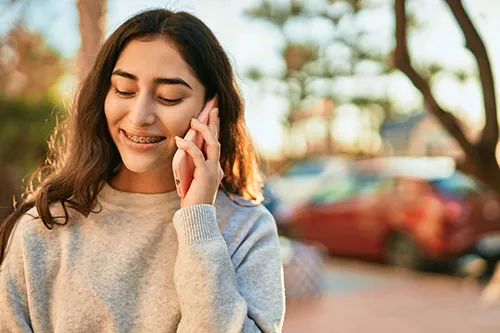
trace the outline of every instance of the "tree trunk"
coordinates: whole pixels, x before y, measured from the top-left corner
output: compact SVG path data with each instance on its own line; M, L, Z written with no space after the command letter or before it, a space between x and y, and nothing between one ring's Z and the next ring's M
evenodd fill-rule
M105 0L77 0L77 7L79 14L79 30L81 38L81 45L77 57L77 74L79 82L84 79L93 66L96 57L104 38L106 17L107 1Z
M500 194L500 170L496 156L496 147L498 143L499 133L495 89L491 66L484 43L464 9L461 0L445 0L452 12L464 35L466 42L466 46L473 54L477 62L483 95L485 118L485 125L478 143L473 144L466 138L461 127L454 116L440 107L434 97L426 80L418 74L411 64L408 52L407 41L405 0L395 0L396 32L396 48L394 54L394 60L396 67L406 74L421 93L430 112L435 115L450 135L454 137L465 152L466 158L458 164L461 170L469 173L487 185L496 192ZM498 279L493 279L487 290L498 288ZM500 276L500 265L497 265L495 277ZM487 297L485 293L482 297Z
M486 124L482 132L481 139L476 143L471 142L465 135L461 126L454 115L440 106L432 93L429 83L413 68L410 58L407 45L407 22L405 0L395 0L396 34L396 47L394 53L394 63L412 82L418 90L422 93L426 107L436 117L446 130L458 143L465 154L465 159L458 162L459 169L470 174L480 181L488 185L500 194L500 170L496 157L496 148L499 136L495 90L490 62L483 42L464 9L460 0L445 0L452 11L466 39L466 46L474 55L478 64L483 93Z
M479 73L483 94L484 109L486 122L479 144L483 147L490 149L494 153L497 145L499 134L495 88L493 76L490 61L484 44L478 32L475 28L472 22L468 16L462 4L461 0L445 0L451 10L465 37L466 47L471 51L475 58L478 66Z

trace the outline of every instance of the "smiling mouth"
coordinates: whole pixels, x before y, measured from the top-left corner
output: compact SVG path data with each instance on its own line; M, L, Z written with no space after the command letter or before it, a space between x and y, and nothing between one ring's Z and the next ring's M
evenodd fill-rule
M131 135L126 132L127 131L122 130L125 137L131 141L135 143L142 144L153 144L158 143L166 139L166 137L162 136L141 136Z

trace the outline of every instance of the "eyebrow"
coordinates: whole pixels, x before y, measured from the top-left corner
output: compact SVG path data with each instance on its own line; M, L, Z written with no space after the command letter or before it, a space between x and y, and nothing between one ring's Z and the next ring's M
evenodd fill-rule
M185 81L180 78L176 77L177 78L163 78L157 77L152 81L156 84L161 84L176 85L180 84L192 89L192 87ZM116 70L111 74L119 76L136 81L138 81L138 80L137 76L119 69Z

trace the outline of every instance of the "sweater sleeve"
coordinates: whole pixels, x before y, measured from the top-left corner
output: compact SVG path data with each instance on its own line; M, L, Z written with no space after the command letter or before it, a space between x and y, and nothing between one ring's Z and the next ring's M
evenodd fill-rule
M9 333L32 332L31 324L27 302L22 245L19 233L14 228L11 239L10 238L5 257L0 267L0 333L9 332Z
M272 215L263 213L258 217L252 230L238 248L238 266L234 267L228 252L228 247L218 227L214 205L196 205L180 209L174 216L174 225L178 235L179 246L174 273L174 278L181 309L181 320L178 327L178 332L281 332L284 314L284 291L282 269L277 232Z

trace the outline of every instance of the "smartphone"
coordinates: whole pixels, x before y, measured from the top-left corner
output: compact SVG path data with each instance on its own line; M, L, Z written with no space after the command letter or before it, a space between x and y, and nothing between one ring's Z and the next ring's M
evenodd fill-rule
M186 152L184 150L178 149L174 155L172 162L172 167L176 186L178 194L182 199L185 196L193 180L195 166L192 157ZM203 151L204 139L200 133L190 128L183 139L191 141L201 150ZM207 102L197 118L201 123L208 124L210 110L215 106L215 98L213 98Z

